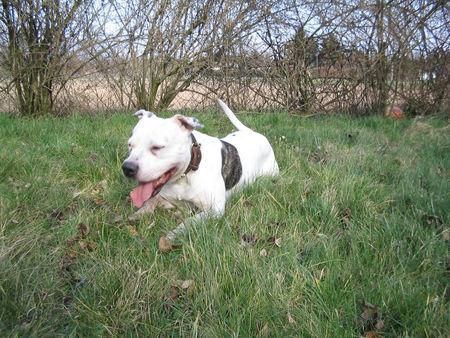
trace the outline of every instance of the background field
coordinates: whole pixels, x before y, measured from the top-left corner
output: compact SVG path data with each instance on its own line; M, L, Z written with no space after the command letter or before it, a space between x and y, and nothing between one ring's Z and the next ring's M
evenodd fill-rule
M76 115L66 118L19 119L0 113L0 336L188 335L213 336L358 336L376 333L385 336L448 336L448 247L450 234L448 226L449 178L449 130L447 121L439 118L391 120L378 116L356 120L341 116L324 116L307 119L285 114L242 114L238 117L247 125L267 135L274 148L282 172L276 180L263 179L232 198L222 219L208 220L187 232L179 241L183 247L168 253L158 252L158 238L175 227L178 219L186 217L188 210L174 211L158 210L155 214L133 223L126 218L135 210L126 198L134 185L122 176L120 166L126 155L126 140L135 122L128 112L112 115ZM221 112L203 112L196 115L206 126L205 133L223 136L233 129Z

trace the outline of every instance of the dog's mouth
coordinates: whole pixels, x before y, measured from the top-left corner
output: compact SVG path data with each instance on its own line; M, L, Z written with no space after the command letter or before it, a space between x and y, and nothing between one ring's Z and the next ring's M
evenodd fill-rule
M139 208L143 206L146 201L155 196L160 192L164 185L168 182L172 175L177 171L175 167L167 171L163 175L156 179L148 182L139 182L138 185L130 194L131 199L134 205Z

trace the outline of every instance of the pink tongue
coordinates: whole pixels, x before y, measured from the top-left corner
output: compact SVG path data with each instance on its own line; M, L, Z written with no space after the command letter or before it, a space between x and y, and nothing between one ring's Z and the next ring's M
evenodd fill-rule
M154 188L153 182L149 182L145 183L139 183L137 187L130 193L130 196L134 205L139 208L143 206L146 201L151 198Z

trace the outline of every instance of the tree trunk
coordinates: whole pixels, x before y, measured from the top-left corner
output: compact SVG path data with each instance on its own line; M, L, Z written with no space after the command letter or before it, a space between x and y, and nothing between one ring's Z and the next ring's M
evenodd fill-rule
M377 48L375 78L376 78L373 107L375 113L384 114L387 107L389 87L387 82L388 78L388 62L386 54L387 44L385 41L385 22L384 24L386 6L384 0L377 0L376 30L377 38Z

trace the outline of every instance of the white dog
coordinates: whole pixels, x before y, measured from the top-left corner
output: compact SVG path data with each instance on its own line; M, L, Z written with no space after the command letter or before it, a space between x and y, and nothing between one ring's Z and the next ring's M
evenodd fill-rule
M204 134L193 129L203 127L196 119L177 114L171 118L163 119L148 111L140 110L134 114L139 120L128 142L130 154L121 167L126 177L137 181L138 185L130 194L133 204L141 209L129 218L136 218L145 213L152 213L156 206L172 207L179 201L188 201L202 211L192 218L199 219L206 215L219 216L224 214L226 201L233 192L254 181L257 177L265 175L277 176L279 169L273 151L266 137L244 126L222 101L217 101L231 122L238 130L221 139ZM176 229L170 232L166 237L170 241L185 228L181 223Z

